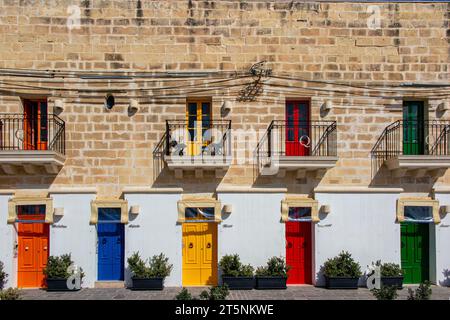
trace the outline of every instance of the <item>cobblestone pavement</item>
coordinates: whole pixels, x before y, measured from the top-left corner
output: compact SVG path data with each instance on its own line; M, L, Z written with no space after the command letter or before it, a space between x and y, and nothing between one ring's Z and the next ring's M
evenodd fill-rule
M29 290L22 290L22 298L26 300L172 300L181 289L179 288L170 287L160 291L132 291L124 288L116 289L99 289L95 288L91 289L83 289L77 292L47 292L44 290L33 289ZM228 300L249 300L247 299L262 300L270 299L277 300L366 300L374 298L368 289L360 288L357 290L331 290L309 286L296 286L294 287L288 287L287 290L260 290L238 291L231 291ZM433 291L432 300L450 300L450 288L433 286ZM407 286L403 290L399 291L399 299L405 300L408 294ZM193 295L198 296L203 289L197 287L188 289Z

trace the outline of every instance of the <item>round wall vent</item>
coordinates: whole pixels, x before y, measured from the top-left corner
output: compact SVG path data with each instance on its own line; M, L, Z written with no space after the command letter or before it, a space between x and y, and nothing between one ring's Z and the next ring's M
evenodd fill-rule
M107 110L111 110L114 107L115 103L115 99L113 95L109 93L108 93L105 98L105 107Z

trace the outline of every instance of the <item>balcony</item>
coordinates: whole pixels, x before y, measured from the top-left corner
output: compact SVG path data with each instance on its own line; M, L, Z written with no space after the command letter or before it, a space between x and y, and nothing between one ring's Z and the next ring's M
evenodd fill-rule
M296 171L297 179L304 178L307 172L314 172L317 178L321 177L327 170L334 167L338 159L337 154L337 126L335 121L304 121L296 122L281 120L273 120L257 147L256 152L256 162L260 175L277 175L281 177L288 171Z
M36 174L40 173L55 174L59 172L65 161L65 125L64 121L55 115L51 115L32 117L28 117L21 114L0 114L0 168L3 173L9 175L19 174L24 172L28 174Z
M405 175L407 173L413 176L420 177L430 175L435 177L450 167L450 122L434 120L426 121L403 121L399 120L386 127L371 152L374 169L376 170L384 165L398 177Z
M158 158L162 156L167 167L175 172L176 177L183 177L183 172L190 171L194 171L197 178L202 177L204 171L215 171L217 177L221 177L231 164L232 157L231 148L231 121L219 120L212 120L200 122L195 128L188 128L188 123L184 120L167 120L165 134L156 147L154 151L154 158Z

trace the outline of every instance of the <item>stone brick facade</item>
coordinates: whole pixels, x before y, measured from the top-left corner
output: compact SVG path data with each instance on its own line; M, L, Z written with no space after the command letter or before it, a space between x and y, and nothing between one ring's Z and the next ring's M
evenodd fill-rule
M0 112L22 113L21 97L48 97L50 111L56 100L63 100L64 110L59 116L66 122L67 159L64 168L56 175L0 175L0 189L18 189L75 186L98 186L99 194L120 195L123 186L183 186L187 192L213 192L218 185L267 186L287 186L290 192L309 194L316 185L403 186L408 191L430 192L432 184L450 184L450 175L446 174L437 181L432 177L394 177L388 172L372 173L370 151L386 126L402 117L402 99L424 99L428 105L429 119L450 120L450 113L439 114L435 108L449 97L448 87L411 87L403 84L449 84L450 52L450 3L331 3L319 1L138 1L1 0L0 6ZM311 176L299 180L292 174L282 178L255 177L253 164L234 164L221 179L207 173L201 180L188 173L183 181L175 179L172 172L158 169L152 151L163 136L167 119L185 119L186 97L212 97L214 118L221 119L220 107L225 100L232 101L232 112L222 119L232 120L233 129L265 130L272 119L284 119L285 101L289 98L311 98L312 119L338 121L338 163L320 181ZM237 100L240 90L253 81L247 72L253 64L265 60L273 75L262 84L264 91L253 101L241 102ZM368 28L368 20L374 13L367 8L373 4L380 8L381 26L376 29ZM75 12L71 5L79 6L81 15L80 28L68 28L68 19ZM103 106L106 92L112 92L116 98L116 106L108 112ZM5 69L40 72L39 76L27 77L6 73ZM139 111L131 116L127 111L130 99L139 100ZM85 75L101 74L106 75L128 75L128 78L90 78ZM332 110L322 115L319 108L326 100L332 100ZM211 72L202 77L185 76L187 72ZM168 76L163 72L181 73L184 77ZM246 149L250 156L255 147L254 143Z

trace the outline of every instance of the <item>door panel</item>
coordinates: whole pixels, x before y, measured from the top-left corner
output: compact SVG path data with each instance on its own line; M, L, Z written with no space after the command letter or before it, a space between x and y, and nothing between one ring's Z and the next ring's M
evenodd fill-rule
M305 156L309 155L309 147L308 149L310 135L309 102L305 101L288 101L286 104L286 127L285 138L286 156Z
M98 231L98 280L111 281L116 281L123 280L124 276L124 226L120 223L100 223L97 225Z
M426 280L429 280L429 256L428 252L429 240L429 224L409 223L405 223L401 225L401 258L402 268L404 271L404 283L419 283Z
M217 284L217 225L213 223L185 223L183 226L183 286L212 285Z
M290 284L312 284L312 251L311 222L286 222L286 262L290 267L287 283Z
M217 231L217 225L212 223L205 223L203 230L204 231L203 240L202 258L201 265L202 270L201 273L202 279L202 283L209 284L216 284L217 282L216 274L217 268L217 247L216 243Z
M26 288L45 287L45 277L42 270L46 267L49 251L49 225L44 223L18 223L18 288ZM19 220L44 220L44 215L19 215Z
M405 101L403 107L403 118L404 122L403 137L403 153L406 155L420 155L424 154L425 148L425 133L424 110L424 103L420 101Z
M47 150L48 144L48 118L47 101L33 101L25 100L24 104L23 143L23 149L28 150Z
M204 134L211 126L212 113L211 108L211 102L200 101L198 102L188 102L187 106L186 115L187 126L188 132L187 147L189 156L196 155L200 155L204 147L210 143L207 138L207 136L204 140Z

